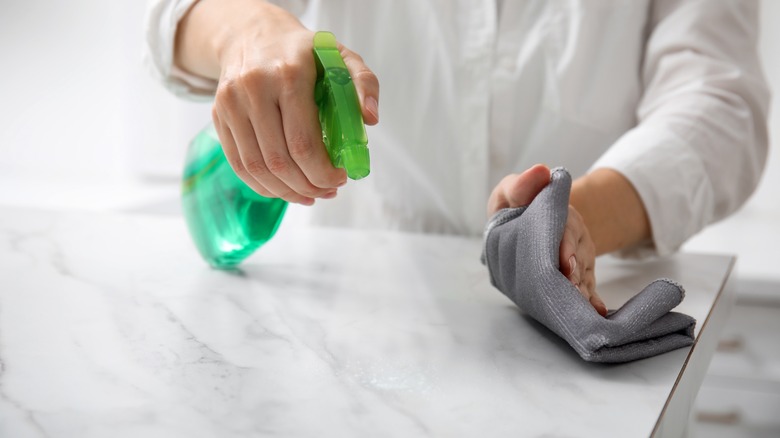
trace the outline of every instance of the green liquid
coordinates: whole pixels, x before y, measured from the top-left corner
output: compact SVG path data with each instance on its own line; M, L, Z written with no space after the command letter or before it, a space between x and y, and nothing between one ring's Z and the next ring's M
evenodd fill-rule
M288 203L281 199L271 199L260 196L236 176L226 159L213 126L209 126L199 133L192 142L188 151L182 186L182 199L183 213L196 246L205 260L212 266L219 269L231 269L235 267L262 245L273 237L282 219Z

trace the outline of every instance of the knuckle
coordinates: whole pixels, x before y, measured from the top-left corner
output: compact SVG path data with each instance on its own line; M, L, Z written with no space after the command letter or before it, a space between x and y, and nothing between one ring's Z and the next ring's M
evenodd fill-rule
M288 173L291 166L288 160L283 157L276 155L267 157L266 164L268 170L275 175Z
M289 189L278 196L288 202L292 202L295 203L300 202L302 199L301 195L300 195L292 189Z
M239 82L240 92L244 94L250 105L254 102L256 97L261 95L268 90L269 81L267 77L268 73L260 69L254 69L242 73L238 82Z
M215 101L229 104L236 101L238 96L240 87L239 82L235 77L231 77L220 80L215 95Z
M229 163L234 172L240 177L243 176L248 176L248 173L239 157L235 157L237 158L233 158L229 159Z
M357 62L361 64L365 64L364 58L358 53L346 47L342 47L341 53L343 58L353 62Z
M343 52L346 57L351 58L360 62L364 62L362 56L350 49L346 47L343 47Z
M309 187L306 188L298 191L298 193L306 197L311 198L315 198L320 196L325 193L324 192L315 188Z
M354 79L364 83L368 83L374 86L378 86L378 79L376 75L371 70L365 67L356 72L354 75Z
M250 161L246 164L246 171L253 176L258 178L266 176L268 173L268 169L265 164L261 157Z
M332 188L339 187L345 183L347 178L346 172L342 169L336 168L329 164L323 171L313 176L312 182L317 186L330 189Z
M266 77L268 73L261 69L255 68L251 68L233 75L221 78L217 87L215 98L216 101L227 105L239 103L242 95L252 95L259 92L267 81Z
M270 191L261 185L260 187L257 187L255 191L262 196L268 198L276 198L276 195L275 195Z
M346 180L346 174L342 172L334 171L329 173L329 175L325 177L325 182L329 187L338 186L345 184Z
M338 42L338 49L342 58L348 58L352 56L353 56L354 52L353 52L348 48L342 44Z
M303 68L299 63L290 61L278 61L273 67L274 74L283 85L287 86L291 86L300 82L303 77Z
M500 187L502 189L508 186L511 186L517 178L519 176L516 174L510 174L504 177L503 177L499 183L496 187L497 191Z
M578 223L578 224L582 222L582 218L580 214L573 206L569 205L569 215L571 219L569 222L572 220Z
M569 255L573 255L576 251L578 247L576 238L574 237L572 233L565 233L564 239L563 237L562 242L562 250L565 250Z
M565 230L569 232L573 232L576 231L577 227L576 218L571 214L570 214L567 219L566 223L565 224Z
M314 156L314 148L312 144L308 139L301 135L292 135L287 142L288 150L291 158L297 162L308 161Z

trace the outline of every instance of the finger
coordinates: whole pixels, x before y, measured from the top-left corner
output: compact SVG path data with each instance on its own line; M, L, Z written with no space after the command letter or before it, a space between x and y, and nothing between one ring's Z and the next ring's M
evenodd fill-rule
M582 293L598 313L602 316L606 316L607 312L607 308L604 302L596 291L595 266L595 248L588 244L589 238L586 229L583 238L578 250L577 258L584 261L578 269L580 272L580 288Z
M488 202L488 216L492 216L497 211L504 208L517 207L528 205L550 181L550 171L548 167L538 163L520 174L509 175L502 180L492 192Z
M284 136L286 140L289 156L300 169L308 184L317 191L315 195L321 197L326 193L330 193L331 189L342 186L346 183L347 176L344 169L335 168L330 160L322 140L322 132L318 116L318 110L311 93L307 92L311 87L301 85L283 93L280 99L279 106L281 111ZM304 94L301 90L307 90Z
M569 206L568 216L561 241L559 256L559 262L560 270L565 276L569 277L574 270L573 266L576 262L576 259L585 260L590 260L588 251L581 250L581 243L585 243L586 230L582 219L578 212L571 206Z
M311 206L314 202L311 196L305 196L295 191L279 178L268 165L269 157L265 156L258 143L259 136L256 132L250 120L228 113L223 112L230 120L229 126L235 140L235 147L241 160L237 163L231 163L237 175L252 187L259 185L263 187L274 195L287 201ZM272 118L273 111L263 111L267 117ZM254 185L249 183L252 180L256 181Z
M533 200L550 181L550 172L549 167L539 164L528 169L506 186L504 196L510 207L517 207L526 205L532 202Z
M582 284L581 271L577 268L576 263L576 259L575 257L574 269L568 277L567 277L573 285L577 287L580 292L586 299L590 298L589 290L585 289Z
M261 103L255 102L251 104L252 111L249 116L255 136L256 148L240 149L244 163L251 166L250 170L253 176L263 183L268 179L267 187L283 198L289 197L293 199L302 197L312 199L323 195L328 191L314 186L305 176L295 161L290 157L281 119L280 108L273 102L268 100Z
M571 275L575 272L577 265L577 259L576 255L578 238L572 228L567 224L562 237L559 253L559 269L564 276L571 279Z
M277 198L277 196L267 189L252 177L245 170L232 133L228 127L215 116L214 123L222 145L222 149L226 159L236 175L255 192L262 196L269 198Z
M340 44L339 45L339 51L349 71L359 97L365 124L370 125L374 125L378 123L379 119L378 107L379 93L379 82L376 76L365 64L361 56Z
M587 286L592 289L590 289L590 302L598 313L602 316L607 316L608 310L604 302L599 295L595 292L595 284L591 284L593 285Z

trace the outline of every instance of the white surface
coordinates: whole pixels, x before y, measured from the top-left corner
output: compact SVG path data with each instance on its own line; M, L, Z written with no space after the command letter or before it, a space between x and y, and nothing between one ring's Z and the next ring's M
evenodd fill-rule
M95 213L61 213L5 207L0 212L0 436L26 437L49 436L187 436L324 435L341 436L506 436L529 435L580 436L648 436L653 429L691 350L683 349L642 361L615 367L582 362L566 344L519 313L513 305L489 285L486 269L479 264L480 240L390 233L368 233L286 227L265 247L247 261L241 274L209 270L194 252L181 219ZM640 265L602 260L599 270L602 294L610 307L616 307L658 275L675 278L687 287L687 297L678 309L699 319L698 334L722 285L731 261L729 257L682 254L673 259ZM686 370L708 361L709 354L697 343L695 349L707 357L689 359ZM704 334L716 335L718 327L708 324Z

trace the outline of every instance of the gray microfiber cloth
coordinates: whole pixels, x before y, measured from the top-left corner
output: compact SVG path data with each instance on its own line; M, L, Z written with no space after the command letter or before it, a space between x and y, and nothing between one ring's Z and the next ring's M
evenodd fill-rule
M649 357L690 345L694 342L695 319L687 315L670 311L682 301L684 293L683 287L670 279L658 279L651 283L619 309L610 312L603 318L559 270L559 248L567 219L571 177L565 168L552 169L551 181L528 206L501 210L489 220L485 230L482 260L489 270L492 284L529 315L567 341L584 360L594 362L621 363Z

